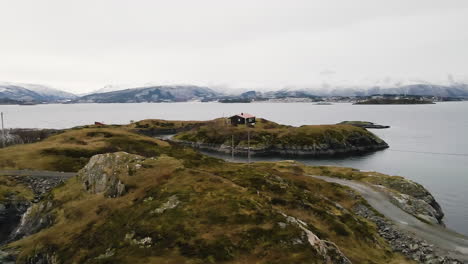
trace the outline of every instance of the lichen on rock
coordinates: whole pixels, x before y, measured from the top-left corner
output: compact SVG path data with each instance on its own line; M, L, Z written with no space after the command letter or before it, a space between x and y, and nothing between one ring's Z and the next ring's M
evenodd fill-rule
M322 257L325 264L350 264L352 263L340 250L337 245L332 242L326 240L322 240L308 228L307 224L301 220L291 216L281 213L286 219L288 223L296 225L303 230L307 238L307 241Z
M95 194L101 193L105 196L114 198L124 195L126 191L126 187L121 178L124 176L131 176L133 171L137 169L139 164L138 162L144 159L142 156L131 154L124 152L101 154L93 156L88 163L78 174L79 179L82 181L84 189L90 193Z
M161 207L155 209L150 212L152 214L161 214L165 211L169 209L172 209L178 206L180 202L177 196L176 195L172 195L174 196L169 197L168 201L161 205Z

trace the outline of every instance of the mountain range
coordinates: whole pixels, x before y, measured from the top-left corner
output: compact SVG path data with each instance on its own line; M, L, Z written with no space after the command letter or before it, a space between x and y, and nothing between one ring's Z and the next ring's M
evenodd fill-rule
M0 99L8 99L23 102L57 102L75 99L75 98L79 97L71 93L51 88L43 85L33 84L24 84L14 83L0 82Z
M310 98L340 96L345 97L368 96L379 94L398 94L460 98L468 98L468 85L461 83L453 83L449 85L415 84L407 85L397 87L392 87L346 88L312 89L285 89L274 91L265 91L247 90L234 92L215 89L208 87L189 85L170 85L148 86L133 88L125 88L117 86L107 86L93 93L81 96L48 87L43 85L31 84L21 84L0 82L0 98L3 101L10 101L42 103L55 103L59 102L80 103L129 103L152 102L175 102L198 101L210 101L231 99L252 100L287 98Z
M213 100L220 96L220 94L207 87L191 86L154 86L150 87L147 87L128 89L109 92L89 94L76 99L76 103L128 103L151 102L183 102L197 100Z

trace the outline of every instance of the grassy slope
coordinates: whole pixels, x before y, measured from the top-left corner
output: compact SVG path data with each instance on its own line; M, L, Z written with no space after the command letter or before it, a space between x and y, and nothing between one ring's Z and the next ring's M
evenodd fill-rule
M297 127L282 125L263 119L258 119L254 128L249 128L243 125L235 127L230 125L227 125L223 119L218 119L208 123L200 128L185 132L180 133L175 136L175 139L196 142L220 144L231 144L231 136L234 135L235 145L247 146L247 129L251 130L251 145L255 147L262 147L276 145L281 145L288 146L292 145L299 146L307 146L332 141L343 142L355 136L365 136L377 140L381 139L365 129L349 125L308 125Z
M332 241L355 263L410 263L401 256L391 252L387 244L379 237L373 224L351 213L353 204L363 201L349 190L305 176L312 168L289 162L276 163L232 164L201 155L190 149L171 147L166 143L152 138L134 134L125 128L87 128L71 130L38 143L10 147L0 150L0 168L22 169L77 170L94 154L121 150L147 156L157 156L157 159L147 159L132 177L123 177L122 181L132 189L124 197L112 199L86 193L82 189L82 185L75 177L54 190L48 199L54 203L55 224L51 227L10 245L20 250L22 258L46 250L56 251L59 258L68 262L81 263L86 259L91 263L316 263L321 263L307 244L296 244L292 242L300 236L300 230L292 224L280 229L278 222L285 222L280 211L305 221L320 238ZM177 195L181 203L178 207L160 215L150 215L151 211L160 206L172 195ZM151 237L155 244L150 248L140 248L124 238L133 231L136 239ZM116 255L102 259L95 259L109 249L114 250ZM340 210L334 203L340 203L346 210Z
M124 126L133 129L179 129L187 127L192 127L197 125L206 123L208 121L187 121L173 120L151 119L146 119Z
M185 161L163 155L156 159L148 159L142 163L142 168L132 175L120 178L125 184L132 187L129 193L122 197L113 199L85 193L77 179L73 178L63 186L54 190L50 198L56 206L57 221L55 225L25 239L15 242L12 246L20 248L23 256L46 249L57 251L58 258L72 263L121 263L322 263L307 244L294 244L295 240L302 235L298 226L290 224L283 228L278 227L280 222L286 222L279 212L296 217L306 222L320 238L335 242L354 263L410 263L400 256L391 252L386 244L377 234L374 225L349 212L354 204L363 201L346 189L305 176L303 166L291 162L246 164L232 164L213 159L209 163L200 166L184 165ZM180 205L159 215L150 214L152 210L159 207L175 194L181 202ZM136 240L151 236L154 243L150 248L142 248L125 239L126 235L133 233ZM109 250L116 252L113 256L102 259L95 259ZM348 210L341 210L334 203L339 203Z
M84 128L69 130L61 134L50 137L43 141L37 143L11 146L0 150L0 169L28 169L62 171L77 171L85 165L91 156L96 154L119 151L124 151L145 156L154 156L165 150L164 147L169 147L168 143L155 139L135 134L124 129L114 128Z

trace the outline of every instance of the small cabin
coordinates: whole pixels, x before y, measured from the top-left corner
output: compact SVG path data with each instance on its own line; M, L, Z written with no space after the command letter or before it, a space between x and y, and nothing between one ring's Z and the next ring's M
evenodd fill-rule
M256 117L250 114L246 113L240 113L242 114L235 115L228 118L229 119L231 124L234 125L243 125L241 124L251 125L255 124L256 120Z

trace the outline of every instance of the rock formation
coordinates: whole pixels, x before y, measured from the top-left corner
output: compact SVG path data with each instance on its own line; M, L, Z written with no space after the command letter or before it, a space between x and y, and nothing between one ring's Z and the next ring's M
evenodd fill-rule
M79 171L78 176L82 182L85 190L94 194L101 193L108 197L118 197L123 195L126 191L126 187L119 177L125 175L129 176L132 172L132 170L139 168L138 161L144 160L142 156L122 152L102 154L93 156L85 167Z

